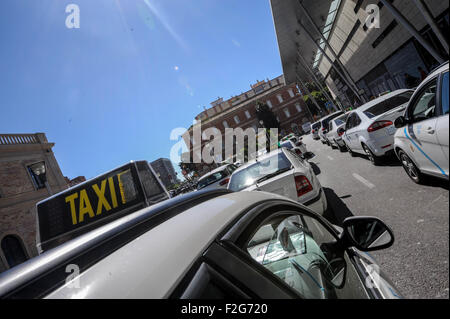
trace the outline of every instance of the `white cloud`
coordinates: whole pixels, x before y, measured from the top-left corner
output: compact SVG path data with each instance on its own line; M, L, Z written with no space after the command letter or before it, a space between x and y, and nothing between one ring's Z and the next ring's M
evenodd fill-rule
M232 38L232 43L237 47L241 47L241 45L237 40L233 39Z

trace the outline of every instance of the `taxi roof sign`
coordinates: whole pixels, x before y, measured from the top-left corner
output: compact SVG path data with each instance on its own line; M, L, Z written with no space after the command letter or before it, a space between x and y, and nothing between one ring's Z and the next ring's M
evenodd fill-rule
M80 235L132 212L169 198L169 194L147 161L133 161L54 195L47 199L37 203L37 246L39 253L52 248Z

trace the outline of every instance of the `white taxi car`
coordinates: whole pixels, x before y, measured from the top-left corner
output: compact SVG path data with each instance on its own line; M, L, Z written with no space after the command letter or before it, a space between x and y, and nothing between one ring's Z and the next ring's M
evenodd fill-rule
M393 150L394 146L394 135L396 131L393 122L402 115L414 91L411 90L401 89L388 94L384 95L365 104L348 114L345 127L345 131L342 137L350 155L354 157L354 153L360 153L368 156L369 160L375 165L379 165L382 161L382 157Z
M327 199L319 181L309 163L287 148L282 148L271 152L238 168L232 175L227 189L234 191L265 191L285 196L299 202L313 210L315 212L322 215L327 210Z
M398 128L396 132L394 145L395 151L409 177L416 183L421 183L424 179L424 174L449 179L449 64L447 62L433 72L420 84L407 107L404 115L396 120L395 125Z
M372 217L351 217L344 220L342 229L334 226L304 206L280 196L263 192L243 192L231 193L227 190L195 191L140 210L86 233L0 274L0 298L14 299L35 298L58 299L178 298L185 299L248 298L292 299L296 298L337 299L400 298L400 294L385 275L379 268L372 257L365 252L390 247L394 241L392 230L381 221ZM57 218L51 223L59 223Z
M238 166L234 164L225 164L200 177L197 184L197 190L205 189L209 189L222 188L226 189L229 181L229 177Z

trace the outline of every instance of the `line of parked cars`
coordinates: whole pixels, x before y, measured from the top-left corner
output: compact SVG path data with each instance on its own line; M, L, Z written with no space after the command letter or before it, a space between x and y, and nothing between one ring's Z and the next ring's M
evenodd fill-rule
M422 183L426 175L430 175L449 180L449 64L447 62L431 72L427 78L414 90L408 89L397 90L372 100L356 109L346 113L342 111L334 113L311 125L313 139L319 139L333 148L337 148L341 151L347 151L352 157L357 153L366 155L374 165L381 165L385 156L395 153L409 177L416 183Z

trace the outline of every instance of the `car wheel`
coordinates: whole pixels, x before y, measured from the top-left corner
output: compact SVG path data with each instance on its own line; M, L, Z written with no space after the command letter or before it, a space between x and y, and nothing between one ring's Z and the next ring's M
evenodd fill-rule
M372 163L372 164L376 166L380 164L381 164L381 158L373 154L371 150L364 144L362 144L362 146L369 159Z
M423 182L424 178L423 174L420 171L414 163L405 152L400 150L398 154L403 167L407 174L415 183L419 184Z
M338 146L339 151L341 152L345 152L346 150L346 148L337 143L336 143Z
M351 157L355 157L356 155L348 146L346 143L344 144L346 149L347 149L347 151L350 155Z

